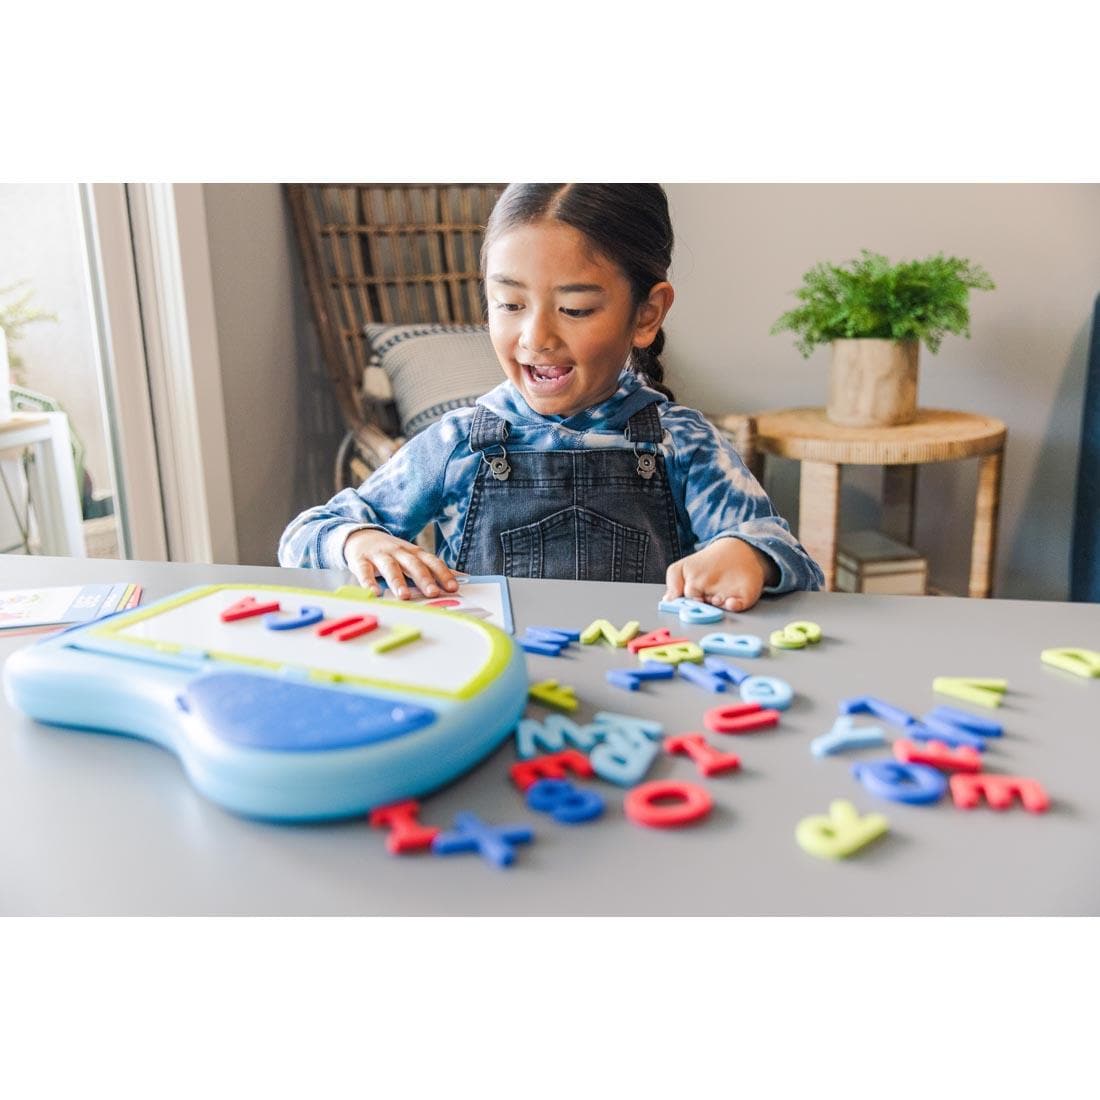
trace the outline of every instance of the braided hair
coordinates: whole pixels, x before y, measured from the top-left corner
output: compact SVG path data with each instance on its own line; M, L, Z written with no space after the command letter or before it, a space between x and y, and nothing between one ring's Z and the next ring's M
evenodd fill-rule
M550 218L564 223L584 234L598 252L616 264L628 279L635 309L646 300L653 285L666 280L674 241L666 194L659 184L580 183L574 184L510 184L500 196L489 218L481 253L481 270L484 277L486 257L492 244L512 228ZM631 349L629 366L645 383L674 401L673 392L664 384L664 368L660 358L666 340L662 327L649 347Z

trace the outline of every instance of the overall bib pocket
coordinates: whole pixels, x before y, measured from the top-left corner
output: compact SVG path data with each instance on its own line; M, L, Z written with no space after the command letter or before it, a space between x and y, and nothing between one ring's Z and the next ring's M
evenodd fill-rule
M505 575L519 578L568 577L588 581L643 582L650 534L616 522L587 509L571 505L539 521L499 532Z

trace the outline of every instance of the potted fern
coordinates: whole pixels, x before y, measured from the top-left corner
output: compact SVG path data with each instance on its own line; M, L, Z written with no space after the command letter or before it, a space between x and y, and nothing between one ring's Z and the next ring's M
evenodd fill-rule
M886 257L863 249L860 258L841 265L821 262L804 275L802 287L794 292L801 304L780 316L770 332L795 332L799 351L808 358L815 346L830 343L832 348L826 415L831 422L859 428L906 424L916 417L919 343L935 355L946 333L969 336L969 291L994 289L995 284L985 270L967 260L942 255L891 265Z

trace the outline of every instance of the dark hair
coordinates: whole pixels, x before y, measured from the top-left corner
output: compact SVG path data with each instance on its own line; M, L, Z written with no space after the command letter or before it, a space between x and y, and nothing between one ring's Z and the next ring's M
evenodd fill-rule
M512 184L508 185L493 208L487 224L481 255L481 273L484 278L486 256L491 245L513 227L549 219L560 221L586 235L595 250L619 266L629 281L635 308L644 301L655 284L666 280L674 242L666 194L660 184L577 183L573 184ZM664 369L659 357L666 341L662 327L648 348L632 348L629 366L644 382L674 401L673 393L664 383Z

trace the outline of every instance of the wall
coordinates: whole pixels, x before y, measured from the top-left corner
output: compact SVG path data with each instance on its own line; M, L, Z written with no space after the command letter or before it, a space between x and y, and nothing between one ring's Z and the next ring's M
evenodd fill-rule
M207 184L204 189L232 483L237 519L238 558L241 563L275 565L277 541L288 521L301 510L332 495L332 462L340 436L335 409L322 373L320 354L308 316L292 228L280 184Z
M708 410L753 410L824 402L826 350L803 361L789 336L769 336L770 325L791 303L803 271L819 260L845 261L867 246L895 259L921 257L943 250L985 265L999 289L972 297L972 340L948 336L936 357L922 351L920 399L924 405L968 409L1001 418L1009 425L996 593L1006 597L1066 599L1069 545L1088 323L1093 298L1100 289L1100 188L1096 185L667 184L677 237L673 276L678 296L668 322L665 360L678 398ZM205 187L241 562L270 563L281 527L297 510L331 495L331 459L341 434L309 319L282 189L276 184L218 184ZM936 579L956 591L965 591L976 473L974 462L923 468L918 493L917 544L928 553ZM871 526L877 519L877 471L864 470L845 478L844 527ZM794 522L797 515L797 465L772 460L766 482L781 511Z
M1091 184L793 185L668 184L677 244L672 278L678 297L668 320L665 360L678 399L705 409L746 411L824 403L828 350L819 348L808 362L795 350L791 335L769 336L769 327L792 303L803 272L819 260L844 261L865 247L897 259L923 257L941 251L978 261L993 275L997 290L972 294L971 340L947 336L936 357L921 349L920 404L964 409L1001 418L1008 428L995 594L1005 597L1066 599L1068 591L1069 548L1089 317L1100 283L1100 186ZM924 467L919 476L916 544L928 554L933 575L953 591L965 592L977 462ZM877 518L877 470L853 471L843 493L843 527L871 526ZM797 516L797 463L772 459L765 482L780 510L794 523Z

